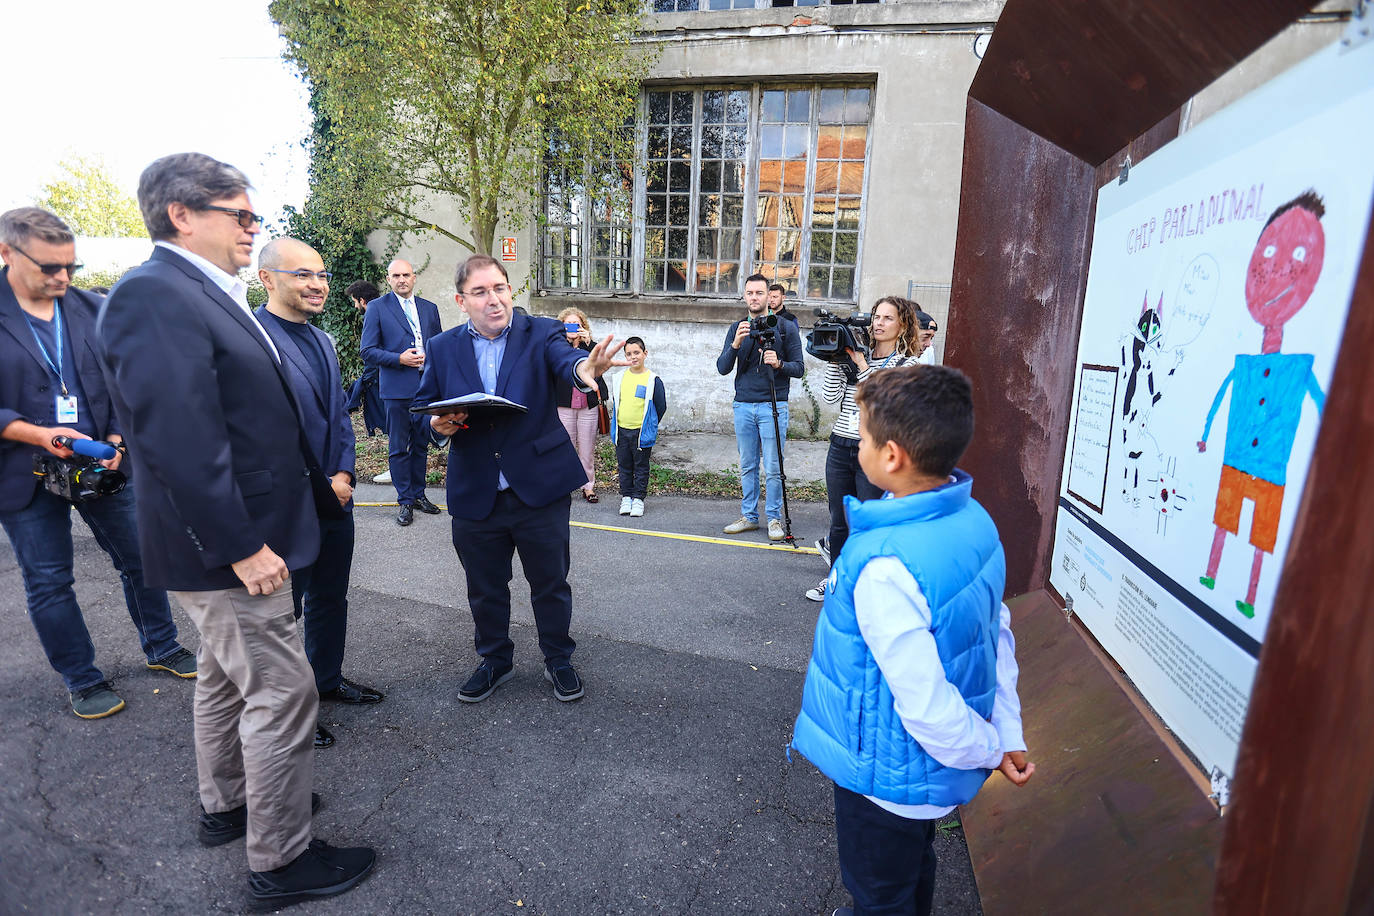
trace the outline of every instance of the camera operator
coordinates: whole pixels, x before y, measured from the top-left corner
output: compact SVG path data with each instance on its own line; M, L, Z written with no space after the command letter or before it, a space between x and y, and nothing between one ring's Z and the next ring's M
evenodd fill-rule
M126 706L94 663L94 647L72 587L74 557L70 513L73 503L49 490L87 490L89 496L74 504L120 573L127 607L139 635L147 667L190 679L196 676L196 657L179 644L166 593L145 584L135 526L133 491L121 484L122 439L91 339L100 299L68 286L75 271L74 236L60 219L44 210L27 206L0 214L0 254L6 266L0 273L0 519L22 571L30 617L51 665L64 679L75 715L92 720L114 714ZM70 440L104 440L121 450L100 462L75 456L70 448L53 442L58 436ZM80 482L100 481L91 489Z
M883 492L868 481L859 463L859 416L854 394L858 384L878 370L916 364L920 350L917 305L906 298L891 296L879 300L873 308L870 331L871 352L867 355L853 348L845 348L853 367L836 362L826 362L822 385L822 396L828 403L839 404L839 413L832 430L825 468L827 496L831 519L828 536L817 541L816 546L828 564L838 555L848 536L848 523L844 508L844 496L853 495L862 500L878 498ZM810 601L823 601L827 578L823 579L804 594ZM857 374L851 382L846 369Z
M741 518L722 529L730 534L758 529L759 463L761 457L767 477L766 507L769 540L783 541L781 459L788 421L788 400L790 378L799 378L804 374L803 351L797 324L774 316L766 310L768 279L757 272L746 279L743 293L749 317L730 326L716 366L721 376L735 370L733 411L742 486ZM777 401L776 436L773 400Z

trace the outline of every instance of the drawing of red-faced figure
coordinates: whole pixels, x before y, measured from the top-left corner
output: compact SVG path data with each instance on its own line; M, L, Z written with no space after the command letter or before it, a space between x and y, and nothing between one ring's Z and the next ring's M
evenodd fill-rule
M1280 353L1284 324L1307 304L1324 264L1324 231L1320 220L1326 211L1319 195L1310 190L1276 209L1260 233L1248 266L1245 285L1246 309L1264 331L1259 355L1237 354L1233 369L1223 381L1208 412L1198 450L1204 452L1211 427L1229 386L1233 386L1214 519L1216 529L1202 585L1214 589L1227 533L1238 535L1243 500L1250 499L1254 507L1249 540L1255 548L1245 600L1236 600L1237 611L1251 619L1264 556L1274 552L1286 481L1286 474L1305 398L1310 396L1320 416L1325 396L1312 370L1314 355Z

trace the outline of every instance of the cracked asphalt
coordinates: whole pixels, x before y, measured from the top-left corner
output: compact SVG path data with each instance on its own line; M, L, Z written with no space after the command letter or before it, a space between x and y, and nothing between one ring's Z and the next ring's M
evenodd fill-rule
M346 676L384 690L388 699L372 708L324 704L320 716L339 742L316 753L317 836L339 845L372 844L380 854L374 875L350 894L301 906L321 913L582 914L827 914L850 901L837 872L830 784L803 758L785 758L818 607L801 594L825 572L819 556L573 527L574 659L587 682L584 700L559 704L542 676L526 585L517 572L512 594L517 676L480 705L459 703L455 691L476 662L461 570L451 547L448 518L418 515L413 527L398 529L386 508L358 508ZM97 661L129 706L111 719L77 720L26 616L21 577L6 541L0 552L0 813L0 913L238 913L246 901L246 865L242 842L206 850L192 839L197 802L191 719L192 684L145 669L112 566L75 515L76 588L97 648ZM617 517L615 500L605 493L599 506L574 501L573 521L711 537L738 515L738 501L651 496L643 519ZM940 834L936 913L980 914L977 891L958 830ZM798 504L791 509L798 542L808 544L827 526L824 505ZM184 644L195 649L195 629L173 602ZM360 486L359 501L392 499L391 489ZM756 531L729 540L765 545Z

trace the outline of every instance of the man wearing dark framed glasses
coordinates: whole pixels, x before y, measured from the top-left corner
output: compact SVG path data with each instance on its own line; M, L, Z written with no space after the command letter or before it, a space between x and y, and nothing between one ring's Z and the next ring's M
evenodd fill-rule
M136 529L133 487L73 504L45 488L34 472L36 457L73 458L71 449L54 443L55 437L104 440L122 446L123 439L94 347L94 326L100 299L68 285L75 270L73 233L56 215L29 206L0 214L0 256L7 265L0 274L0 519L23 575L29 615L51 666L64 678L75 715L92 720L114 714L126 707L95 663L95 651L73 588L74 554L70 516L74 506L122 574L126 604L139 634L147 667L190 679L196 676L196 657L179 644L166 593L145 583ZM117 471L123 453L101 462L107 471Z
M251 311L239 270L250 263L258 225L241 171L198 153L165 156L145 168L138 187L139 206L155 247L149 260L120 279L101 308L97 333L138 479L149 482L137 511L149 579L172 590L201 633L195 715L195 744L201 809L196 832L203 845L216 846L245 836L253 906L273 907L349 890L369 872L376 858L371 848L337 849L312 837L313 748L318 702L315 679L293 616L292 572L314 564L320 549L320 517L337 518L343 512L305 437L299 409L279 350Z

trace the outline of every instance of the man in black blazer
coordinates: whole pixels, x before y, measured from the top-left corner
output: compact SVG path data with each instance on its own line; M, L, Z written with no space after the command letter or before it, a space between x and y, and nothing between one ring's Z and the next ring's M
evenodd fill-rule
M447 497L455 547L465 571L480 664L458 693L460 700L479 703L513 675L513 643L509 637L510 593L513 554L518 551L527 581L546 671L557 699L568 702L584 695L582 680L570 661L576 644L569 634L573 598L568 584L570 491L581 487L587 478L574 448L557 416L556 379L566 377L586 392L596 391L596 381L610 366L628 364L612 358L622 345L612 346L609 336L588 352L568 346L564 326L550 318L512 314L512 291L503 265L488 256L475 254L458 267L455 278L458 302L469 322L434 338L429 349L429 360L415 399L416 406L474 393L495 394L527 407L525 412L479 413L456 411L432 418L433 429L451 439L447 476Z
M202 154L164 156L145 169L138 188L139 207L156 248L149 260L120 279L101 309L96 330L119 418L143 492L138 504L139 533L150 581L172 589L201 632L195 715L195 745L202 811L197 835L208 846L245 836L254 905L273 906L350 889L370 871L376 856L371 849L337 849L311 837L313 738L318 701L314 678L295 625L290 573L314 563L320 547L318 512L340 511L304 439L299 413L279 351L251 312L238 270L248 265L261 218L252 212L247 179L236 169Z
M271 241L260 251L258 275L268 294L268 303L254 312L281 354L301 415L306 438L344 512L338 519L321 519L321 547L315 563L293 574L293 595L298 613L304 613L304 648L313 669L320 698L352 704L378 703L384 696L376 689L347 680L341 673L347 626L347 595L354 547L353 494L356 461L355 434L347 411L334 345L328 334L308 323L310 318L322 314L329 291L329 276L317 251L297 239L283 238ZM322 726L316 725L316 747L333 745L334 739Z
M35 459L46 453L62 460L72 457L71 449L54 443L54 437L103 440L124 447L93 344L98 298L68 285L75 266L73 233L56 215L28 206L0 214L0 255L6 266L0 273L0 519L23 575L29 615L52 667L61 675L70 694L73 712L84 719L104 718L126 706L96 666L94 648L72 586L74 558L70 513L73 504L47 490L35 474ZM133 488L74 504L122 575L126 605L140 637L147 667L190 679L196 677L196 657L180 646L165 591L149 586L144 580L135 524ZM108 471L117 471L124 456L122 452L101 463Z
M414 295L415 273L408 261L397 259L388 264L388 282L392 288L391 292L370 303L365 313L360 343L360 354L365 364L378 367L380 393L386 405L389 442L389 468L399 507L396 522L403 527L412 523L414 508L431 515L440 511L424 494L429 437L424 417L410 414L409 407L419 385L429 340L442 331L437 305Z

